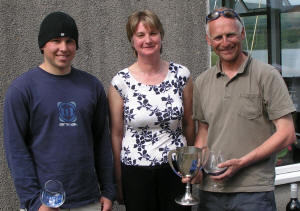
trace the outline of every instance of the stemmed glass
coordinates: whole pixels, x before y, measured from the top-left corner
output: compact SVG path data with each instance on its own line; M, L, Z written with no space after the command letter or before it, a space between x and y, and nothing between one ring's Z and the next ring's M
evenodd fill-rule
M218 165L223 162L224 162L224 159L222 154L220 151L217 153L214 151L210 151L208 157L208 159L204 166L204 172L208 174L208 175L217 176L223 173L227 170L228 167L219 168ZM223 187L221 183L219 182L214 182L213 188L215 189L213 190L221 190Z
M61 206L64 202L65 200L65 192L63 188L63 186L61 182L57 180L48 180L45 184L42 192L40 198L42 203L48 207L53 208L57 208Z

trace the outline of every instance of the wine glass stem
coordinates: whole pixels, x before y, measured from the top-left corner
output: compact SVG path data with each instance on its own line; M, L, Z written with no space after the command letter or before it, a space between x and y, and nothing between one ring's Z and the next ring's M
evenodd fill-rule
M213 187L215 191L218 191L219 189L219 191L223 189L223 183L221 182L214 182Z
M191 186L189 181L188 183L187 181L186 188L186 193L190 194L191 193L191 189L190 186Z

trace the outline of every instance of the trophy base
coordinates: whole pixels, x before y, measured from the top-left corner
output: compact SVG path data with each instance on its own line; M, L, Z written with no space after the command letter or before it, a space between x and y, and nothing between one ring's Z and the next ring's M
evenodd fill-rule
M175 198L175 201L178 205L179 204L183 206L192 206L197 205L199 204L199 200L191 195L192 194L185 194L182 196L178 196L180 197Z

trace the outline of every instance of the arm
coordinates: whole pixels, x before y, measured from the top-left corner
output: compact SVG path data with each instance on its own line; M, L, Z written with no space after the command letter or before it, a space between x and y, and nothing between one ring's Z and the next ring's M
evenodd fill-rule
M198 129L195 141L195 147L202 148L206 146L207 146L207 141L208 129L208 125L205 123L198 121ZM192 179L191 183L194 184L201 183L203 178L203 172L200 170L196 176Z
M270 155L279 151L293 143L296 138L295 133L294 127L293 120L290 114L287 115L273 121L276 128L276 132L271 136L262 144L247 154L240 158L236 159L232 159L220 164L220 168L221 167L229 166L228 170L223 174L219 176L211 177L217 180L220 180L228 178L232 176L240 169L250 165L254 163L269 157Z
M92 126L94 137L94 144L95 166L101 191L101 198L105 197L112 202L115 197L115 186L113 176L113 166L112 149L109 135L108 118L108 105L106 96L103 88L102 87L99 93L97 107L94 113L93 123Z
M29 140L30 134L29 122L30 118L27 97L16 88L11 86L6 93L4 108L4 147L6 152L6 156L8 164L20 202L21 208L26 208L29 210L38 210L41 205L39 198L41 189L36 172L35 164L28 145L32 141Z
M202 107L200 102L200 96L202 96L199 91L197 84L201 84L202 83L197 82L198 78L195 83L194 85L193 94L193 118L197 120L198 129L197 131L196 138L194 144L195 147L201 148L205 146L207 146L208 124L205 123L200 120L206 121L205 120L203 116ZM191 183L193 184L197 183L201 183L203 176L202 171L199 171L197 175L192 179ZM183 177L182 182L186 183L189 180Z
M202 148L206 146L207 146L208 127L208 124L198 121L198 130L195 141L195 147Z
M101 207L101 211L112 211L112 201L109 199L105 197L101 197L100 201Z
M123 134L123 100L115 88L111 85L110 85L108 94L110 113L110 120L111 140L112 144L114 161L115 169L115 175L117 186L118 191L117 195L117 199L121 204L123 200L122 193L121 171L121 164L120 157L122 144Z
M192 79L190 78L185 87L183 91L183 105L184 109L183 124L183 128L184 134L187 140L187 145L191 146L194 144L195 132L194 120L192 118L192 104L193 88Z
M197 132L194 146L199 148L203 148L203 147L207 146L207 142L208 126L206 123L203 123L199 121L197 121L198 125L198 130ZM203 175L202 171L198 171L200 172L193 178L191 182L192 184L196 184L201 183L203 176ZM182 178L182 182L186 183L188 180L188 178Z

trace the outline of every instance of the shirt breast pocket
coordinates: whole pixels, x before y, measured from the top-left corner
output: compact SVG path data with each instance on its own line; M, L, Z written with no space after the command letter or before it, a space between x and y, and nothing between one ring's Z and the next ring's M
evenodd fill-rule
M250 119L255 119L261 116L262 114L262 98L259 94L245 93L241 93L239 99L240 103L239 101L240 108L239 106L239 115L245 118Z

